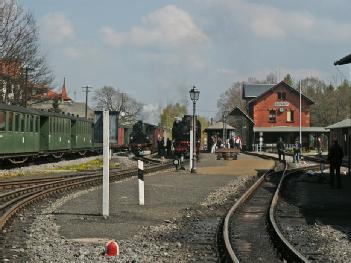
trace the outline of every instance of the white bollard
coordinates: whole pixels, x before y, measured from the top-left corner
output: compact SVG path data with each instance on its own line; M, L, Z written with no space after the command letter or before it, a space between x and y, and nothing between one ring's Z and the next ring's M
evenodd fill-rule
M103 205L102 214L105 218L109 216L109 157L110 153L109 148L109 111L103 111Z
M144 172L143 161L139 160L138 161L138 177L139 195L139 205L144 205Z

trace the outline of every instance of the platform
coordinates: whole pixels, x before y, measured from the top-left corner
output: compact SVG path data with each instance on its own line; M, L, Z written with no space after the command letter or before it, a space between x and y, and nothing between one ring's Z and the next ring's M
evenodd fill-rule
M192 174L188 171L162 171L155 175L145 177L145 206L138 206L138 184L136 178L117 183L110 184L110 217L106 220L102 218L101 213L102 196L101 189L87 193L67 202L54 212L56 222L60 227L60 232L65 238L83 241L113 239L119 240L131 238L135 234L144 226L157 225L181 216L181 211L197 204L212 192L232 181L234 177L243 176L255 176L260 172L273 166L273 161L265 160L256 157L239 154L238 160L232 161L216 160L216 154L202 154L196 174Z

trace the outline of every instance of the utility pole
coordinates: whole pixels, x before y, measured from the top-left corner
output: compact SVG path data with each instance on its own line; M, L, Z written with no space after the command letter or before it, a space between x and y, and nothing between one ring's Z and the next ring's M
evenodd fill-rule
M28 95L28 71L33 70L33 69L27 66L28 67L23 68L25 69L25 83L24 98L24 105L25 109L27 107Z
M93 88L92 87L86 86L81 88L86 90L82 91L86 93L86 98L85 105L86 103L85 108L85 118L87 118L87 114L88 102L88 93L92 91L88 90Z

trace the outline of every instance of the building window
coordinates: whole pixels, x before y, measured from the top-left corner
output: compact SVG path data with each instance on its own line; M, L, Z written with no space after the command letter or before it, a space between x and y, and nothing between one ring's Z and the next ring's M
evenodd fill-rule
M270 110L269 113L269 122L276 122L276 111L274 110Z
M286 100L286 93L284 92L277 92L278 96L278 100Z
M292 110L288 110L287 113L287 122L294 122L294 111Z

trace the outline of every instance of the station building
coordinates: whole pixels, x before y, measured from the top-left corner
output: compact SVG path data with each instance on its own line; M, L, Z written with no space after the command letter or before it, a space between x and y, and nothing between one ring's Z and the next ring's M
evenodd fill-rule
M318 141L322 143L321 147L325 149L328 147L328 130L322 127L311 127L310 107L314 102L301 93L301 117L300 115L300 92L283 81L277 84L243 84L242 91L242 97L246 104L246 111L237 107L232 110L229 115L230 117L228 121L230 125L237 129L248 149L257 149L259 145L264 150L274 150L280 136L283 140L287 147L291 147L299 137L300 127L300 118L301 118L302 146L306 149L316 149Z

